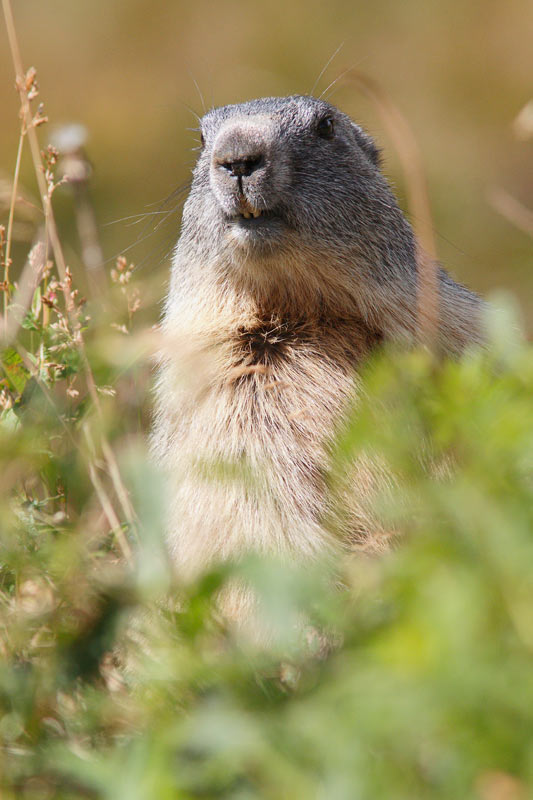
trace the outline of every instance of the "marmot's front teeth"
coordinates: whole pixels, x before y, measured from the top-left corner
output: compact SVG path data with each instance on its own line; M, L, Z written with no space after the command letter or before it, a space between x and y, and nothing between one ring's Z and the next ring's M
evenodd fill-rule
M252 209L254 208L250 207L250 210L243 210L242 209L241 214L245 219L256 218L260 217L262 215L262 211L257 209Z

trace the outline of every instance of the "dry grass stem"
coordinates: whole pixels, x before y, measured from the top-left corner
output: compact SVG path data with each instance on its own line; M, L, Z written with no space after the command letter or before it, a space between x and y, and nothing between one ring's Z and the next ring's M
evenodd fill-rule
M84 422L83 430L91 455L88 459L89 474L94 488L112 531L123 555L129 566L133 566L133 556L132 551L112 504L98 475L95 465L96 452L94 442L92 438L88 424Z
M489 195L489 202L492 207L496 211L514 226L528 235L533 237L533 211L529 209L514 197L504 190L500 188L496 188L491 191Z
M24 138L24 125L22 122L17 152L12 188L11 200L9 210L6 240L6 247L4 261L4 315L5 335L7 340L7 327L8 323L7 318L7 314L10 291L9 287L11 258L10 256L13 232L14 213L16 204L19 177Z
M412 129L403 114L377 82L359 71L348 70L343 77L344 81L354 83L374 104L382 120L400 160L405 178L409 211L418 245L417 261L418 267L418 307L420 339L430 345L436 343L438 330L439 308L438 272L435 238L428 191L422 159L417 141Z
M27 311L30 305L35 291L41 280L43 272L46 266L46 249L42 234L30 251L21 276L18 282L18 287L11 303L4 318L4 335L2 344L5 348L14 341Z
M50 239L56 264L61 280L68 315L71 321L77 345L79 349L86 377L88 390L100 419L103 421L101 406L93 374L87 356L74 301L71 290L71 277L64 256L59 238L52 208L51 198L54 185L46 177L36 131L36 127L46 119L38 114L33 117L30 105L30 94L28 90L28 81L33 80L34 72L30 70L26 75L24 71L12 11L10 0L2 0L4 14L11 53L16 76L16 86L19 94L23 124L30 146L34 168L45 216L46 239ZM102 431L101 444L105 451L104 455L114 482L118 487L122 506L129 522L133 523L131 504L125 500L128 494L111 449Z

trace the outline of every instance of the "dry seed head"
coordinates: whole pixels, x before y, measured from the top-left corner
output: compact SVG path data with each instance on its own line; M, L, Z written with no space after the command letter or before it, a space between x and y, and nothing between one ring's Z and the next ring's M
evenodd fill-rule
M75 398L79 397L79 391L71 386L69 386L66 391L66 394L71 397Z
M115 389L111 386L107 385L102 385L104 386L97 386L97 389L98 393L107 396L115 397L117 393Z
M122 333L129 336L129 332L125 325L116 323L111 323L111 327Z
M54 292L49 292L45 295L43 295L41 299L44 304L49 308L56 308L57 296Z
M0 391L0 411L6 411L12 408L13 404L12 398L7 388L2 388Z
M39 91L37 82L36 77L37 73L36 68L32 66L28 69L24 78L24 87L30 101L31 100L38 95Z
M32 120L32 126L35 128L39 127L39 126L48 122L48 117L44 115L44 105L42 102L38 107L37 111Z
M41 151L41 153L43 160L48 167L53 167L57 162L59 155L58 151L52 144L48 144L45 150Z

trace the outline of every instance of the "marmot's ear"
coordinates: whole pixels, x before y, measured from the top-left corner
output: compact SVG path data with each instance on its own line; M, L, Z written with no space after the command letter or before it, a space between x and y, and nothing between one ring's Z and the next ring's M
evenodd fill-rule
M381 153L371 136L364 131L360 126L352 122L355 136L357 142L361 148L376 167L380 168L381 164Z

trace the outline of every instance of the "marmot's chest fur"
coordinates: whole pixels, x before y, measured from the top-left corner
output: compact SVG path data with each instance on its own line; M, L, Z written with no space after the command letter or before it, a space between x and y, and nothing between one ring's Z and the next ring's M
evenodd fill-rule
M328 447L342 414L356 390L355 375L358 364L378 338L353 320L322 321L273 321L269 319L202 339L187 358L199 379L181 381L179 373L168 367L160 387L160 403L165 401L165 437L156 442L158 459L166 469L170 483L172 534L169 541L183 570L195 570L204 563L252 549L314 556L332 547L331 534L324 528L326 484L329 464Z
M238 326L234 330L218 331L200 342L191 359L203 380L182 389L180 435L183 449L190 438L195 454L205 449L221 458L250 457L256 465L268 462L281 470L289 468L289 463L305 461L311 465L310 451L314 451L315 460L324 460L324 444L329 441L337 419L354 391L356 371L361 361L380 340L379 334L373 333L359 321L344 319L294 320L269 318ZM199 424L205 424L203 442L197 442L196 433Z
M228 335L234 346L234 368L257 366L257 371L266 373L284 364L288 364L302 354L313 354L321 359L333 358L339 360L338 366L342 371L353 370L359 362L383 338L379 332L370 330L360 319L301 319L293 320L285 318L276 319L272 317L264 320L259 319L252 325L244 325Z

